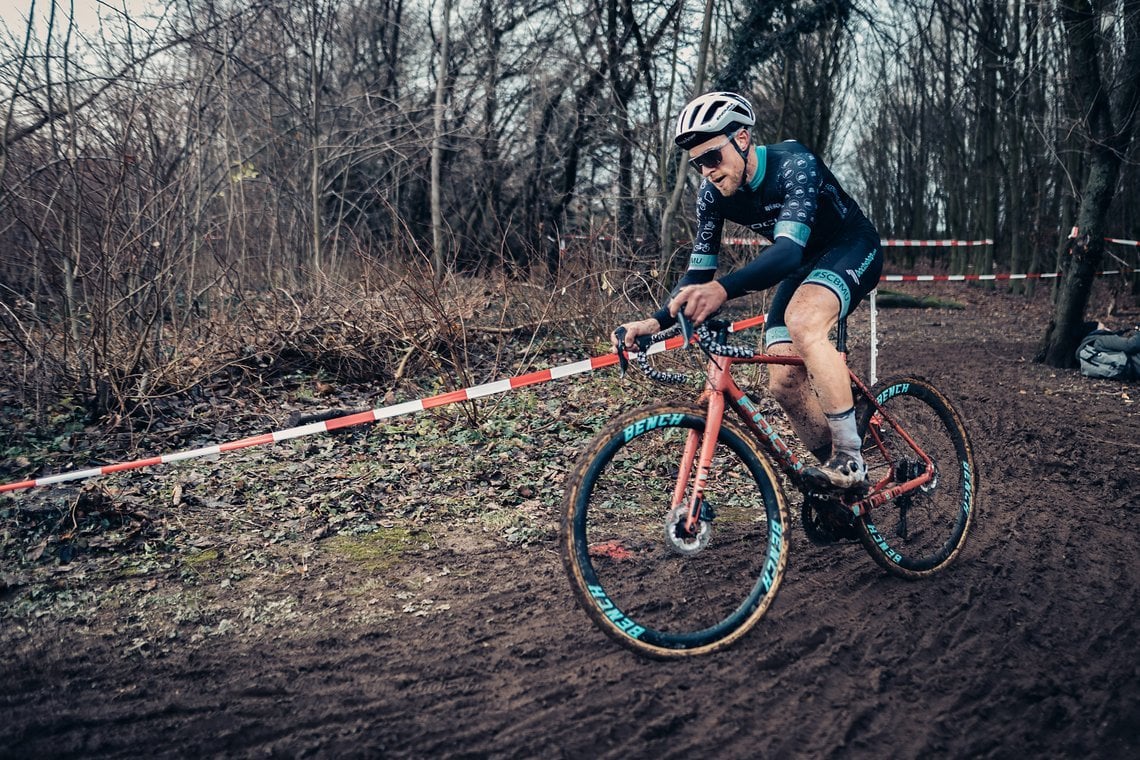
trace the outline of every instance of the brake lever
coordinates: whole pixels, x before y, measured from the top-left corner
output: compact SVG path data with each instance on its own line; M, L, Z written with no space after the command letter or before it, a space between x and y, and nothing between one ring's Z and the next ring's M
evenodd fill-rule
M694 327L692 323L684 314L684 305L682 305L681 310L678 311L677 318L684 341L684 347L688 347L692 340L694 333Z
M614 332L614 336L617 342L617 347L616 352L618 356L620 376L624 377L628 368L629 363L625 348L625 338L627 331L625 327L617 327Z

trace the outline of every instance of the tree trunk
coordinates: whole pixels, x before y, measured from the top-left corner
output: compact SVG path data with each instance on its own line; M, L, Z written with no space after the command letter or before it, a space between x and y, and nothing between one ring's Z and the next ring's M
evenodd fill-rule
M673 187L667 204L661 216L659 237L661 246L657 268L659 280L663 283L669 283L668 273L673 252L674 242L672 232L673 221L677 212L686 182L686 166L683 161L674 157L674 150L672 129L665 134L666 149L669 153L668 161L677 161L677 168ZM703 91L711 30L713 0L706 0L701 37L697 58L697 70L694 82L693 96ZM672 123L671 117L668 121Z
M1082 327L1093 280L1104 256L1107 214L1119 179L1121 163L1130 143L1140 100L1140 44L1140 0L1129 0L1123 4L1125 45L1118 82L1102 80L1099 30L1102 21L1097 10L1086 0L1065 0L1059 4L1068 47L1072 95L1078 118L1077 125L1087 136L1088 171L1082 189L1077 217L1079 236L1071 241L1061 264L1061 277L1052 317L1035 358L1051 366L1064 368L1076 366L1075 352L1084 331ZM1114 92L1115 103L1109 101L1109 92Z
M442 210L441 170L443 150L442 146L448 60L450 0L443 0L440 48L433 121L433 138L431 160L430 194L434 276L437 282L442 279L446 262Z

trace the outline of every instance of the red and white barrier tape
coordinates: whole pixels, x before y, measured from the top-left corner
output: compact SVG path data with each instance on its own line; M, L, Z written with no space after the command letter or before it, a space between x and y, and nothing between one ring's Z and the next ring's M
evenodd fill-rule
M1061 277L1061 272L1034 272L1027 275L885 275L879 278L880 283L969 283L980 280L1046 279ZM1126 275L1132 271L1124 269L1108 269L1097 273L1098 276L1113 275Z
M885 239L880 242L883 247L961 247L993 245L994 239L966 240L944 239ZM766 238L743 238L731 237L722 239L722 243L728 245L759 246L771 246L771 241ZM565 235L560 238L562 246L568 240L587 240L601 242L611 242L615 240L612 236L600 235L596 236L584 235ZM1117 244L1140 247L1140 241L1105 237L1105 241ZM1078 237L1078 227L1073 227L1068 238L1072 239ZM692 241L676 241L681 245ZM642 242L639 237L636 242Z
M884 275L880 276L880 282L944 282L1040 279L1059 278L1060 272L1051 273L1013 273L982 275L969 274L965 275ZM1096 273L1099 276L1131 274L1133 270L1122 269L1118 270L1106 270Z
M991 239L973 240L934 240L902 239L887 239L880 242L883 247L957 247L991 245L995 242ZM747 238L729 237L722 239L722 243L728 245L755 246L768 246L772 244L768 238ZM561 237L564 245L566 240L591 240L601 242L610 242L615 239L609 236L565 235ZM681 244L691 241L677 241Z
M1132 246L1136 246L1140 247L1140 241L1111 238L1106 237L1104 241L1118 244ZM1069 239L1073 239L1079 236L1079 228L1075 226L1070 231Z
M883 247L962 247L992 245L993 239L973 240L930 240L908 239L885 239L880 241ZM770 241L763 239L727 238L722 241L727 244L744 245L770 245Z
M614 365L618 360L616 354L607 354L580 361L442 394L273 432L197 449L58 474L30 480L0 485L0 493L21 490L79 480L125 471L209 456L370 423L384 419L493 395L511 390L587 372ZM653 354L674 349L682 345L684 339L678 336L653 345L646 353ZM763 315L737 321L729 328L734 332L763 324Z
M971 240L919 240L897 239L887 239L880 242L883 247L967 247L974 246L993 245L993 239Z

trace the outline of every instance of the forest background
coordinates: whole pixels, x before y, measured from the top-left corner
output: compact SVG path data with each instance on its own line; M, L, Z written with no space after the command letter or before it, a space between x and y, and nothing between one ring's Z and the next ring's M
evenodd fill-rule
M175 0L161 7L98 2L85 17L75 3L35 0L5 20L0 53L0 349L7 377L1 398L10 435L88 423L128 433L122 447L131 449L172 398L184 398L220 376L305 369L343 380L376 378L392 389L409 376L435 376L450 388L485 379L469 352L488 334L515 337L557 324L594 349L612 326L657 304L686 262L696 178L671 143L672 118L686 99L709 88L740 90L758 107L757 141L799 139L827 159L886 238L994 239L993 246L890 250L891 270L984 274L1062 272L1047 294L1033 294L1034 280L999 286L1054 299L1053 320L1042 326L1040 361L1069 367L1098 268L1136 266L1136 250L1105 244L1104 237L1140 238L1135 130L1140 90L1140 2L936 0L700 3L693 0L375 0ZM1140 281L1134 275L1114 292L1135 305ZM756 249L729 248L729 267Z

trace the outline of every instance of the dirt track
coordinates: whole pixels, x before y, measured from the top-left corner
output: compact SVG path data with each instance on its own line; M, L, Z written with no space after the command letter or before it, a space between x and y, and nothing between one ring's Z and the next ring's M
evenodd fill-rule
M530 546L511 546L451 524L393 566L378 572L317 556L302 575L263 576L233 585L229 593L289 603L297 624L242 623L203 639L173 636L165 648L133 648L107 620L65 616L48 624L7 614L0 679L0 755L7 757L77 756L662 757L1140 757L1140 387L1084 380L1074 371L1056 371L1030 362L1042 313L1014 298L973 293L969 311L891 311L884 316L881 376L905 369L935 379L963 410L975 445L981 479L980 510L969 546L953 569L931 581L908 583L885 576L856 545L820 549L794 533L790 565L777 602L759 626L729 651L684 662L645 661L614 646L575 608L552 537ZM156 590L153 579L138 578L134 605L122 613L146 617ZM402 614L383 614L379 608L395 597L406 601Z

